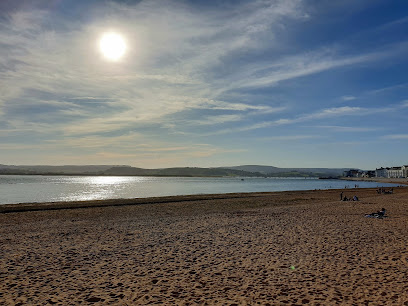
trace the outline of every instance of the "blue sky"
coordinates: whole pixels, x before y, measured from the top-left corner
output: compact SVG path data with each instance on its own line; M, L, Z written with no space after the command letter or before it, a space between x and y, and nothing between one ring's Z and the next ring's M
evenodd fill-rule
M365 169L408 164L408 2L383 0L339 1L263 0L243 1L89 1L40 0L34 1L2 1L0 9L0 164L123 164L146 168L185 166L207 167L258 164L282 167L355 167ZM122 35L127 45L126 53L117 61L108 61L97 47L102 34L112 31Z

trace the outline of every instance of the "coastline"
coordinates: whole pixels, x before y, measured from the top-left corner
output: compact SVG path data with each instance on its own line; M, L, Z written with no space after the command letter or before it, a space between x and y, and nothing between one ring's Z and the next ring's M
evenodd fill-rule
M13 212L0 214L0 237L2 246L0 260L1 277L0 288L0 304L59 304L64 305L89 304L147 304L151 303L182 304L248 305L258 303L265 304L367 304L371 303L401 305L408 302L407 265L408 187L394 188L394 194L377 194L376 188L216 195L209 195L137 199L145 202L101 201L104 206L70 209ZM364 214L379 210L386 207L388 217L384 219L365 218ZM361 201L339 201L340 191L349 196L357 195Z
M388 183L404 185L408 185L408 178L385 178L377 177L369 178L361 177L363 178L351 177L341 177L340 179L344 180L355 181L365 181L369 182Z
M280 193L278 192L252 192L248 193L237 193L215 194L184 195L174 196L150 197L142 198L120 199L107 199L99 200L77 201L45 202L24 203L10 204L4 204L0 205L0 213L11 213L35 211L54 210L77 209L91 208L114 207L138 205L143 205L166 204L196 201L223 200L241 198L254 198L264 196L268 194Z
M202 198L211 195L219 197L234 196L234 194L242 195L246 193L255 195L261 193L276 192L295 190L303 190L348 189L355 186L354 180L325 180L298 178L279 178L276 185L274 179L253 181L245 178L237 179L228 179L222 184L216 183L218 180L201 183L200 178L193 180L186 178L187 184L181 181L175 181L175 187L164 186L161 190L161 185L170 183L165 180L159 182L158 187L151 188L152 184L146 185L147 180L142 179L140 185L137 180L134 186L130 179L122 181L116 189L122 191L117 193L113 189L109 196L104 195L104 181L93 183L91 194L87 187L88 181L80 181L78 192L73 192L70 188L71 181L54 181L49 177L44 180L47 184L42 184L42 179L36 180L25 189L26 180L19 177L9 183L5 181L0 186L0 212L37 210L58 209L71 207L91 207L115 205L141 204L156 201L160 202L167 201L173 202L182 197ZM358 188L374 188L379 186L377 181L360 183ZM279 181L289 181L284 187L279 187ZM57 188L47 186L52 183L58 183ZM81 197L81 193L92 196ZM400 181L395 186L401 185ZM7 197L8 193L12 196Z
M369 192L377 188L346 188L342 189L310 190L275 191L269 192L256 192L234 193L208 194L179 195L175 196L162 196L156 197L134 198L105 199L97 200L75 201L43 202L18 203L12 204L0 204L0 214L5 213L11 213L35 211L52 210L77 209L91 208L112 207L128 206L135 205L160 204L167 204L181 202L220 200L251 198L274 197L287 197L294 194L300 194L305 195L310 193L314 194L318 191L322 192L326 191L327 194L337 194L341 192L348 193L359 190L359 194L365 190ZM394 182L386 181L382 181L385 183L389 183L400 184Z

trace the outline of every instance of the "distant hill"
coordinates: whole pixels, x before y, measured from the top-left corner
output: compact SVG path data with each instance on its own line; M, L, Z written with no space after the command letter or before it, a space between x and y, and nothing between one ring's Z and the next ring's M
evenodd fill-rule
M341 176L345 170L350 170L343 168L280 168L271 166L251 165L247 165L231 167L203 168L195 167L181 167L157 169L146 169L128 166L100 165L89 165L79 166L75 165L55 166L40 165L36 166L24 165L20 166L8 165L0 165L0 174L45 175L97 175L120 176L177 176L200 177L226 177L231 176L254 177L316 177Z
M38 165L22 165L18 166L12 165L4 165L0 164L0 173L11 172L17 172L18 174L26 172L28 174L39 173L43 174L44 173L72 174L97 174L107 170L113 167L112 165L66 165L60 166Z
M243 166L227 167L222 167L229 169L241 170L251 172L258 172L268 176L304 176L308 177L331 176L342 176L344 171L349 170L349 168L280 168L272 166L248 165L241 165Z
M101 175L114 175L143 176L150 176L154 174L153 170L147 169L138 168L127 166L114 166L101 172Z
M271 166L251 165L241 165L243 166L227 167L221 167L227 169L239 170L249 172L258 172L264 174L279 172L280 168L275 167Z
M103 172L104 175L123 175L146 176L177 176L200 177L212 177L235 176L245 176L249 177L264 176L260 173L247 172L241 170L218 168L209 168L187 167L176 168L154 169L145 169L130 167L113 167Z
M264 176L260 173L254 172L248 172L234 169L212 168L185 167L157 169L146 169L127 166L97 165L73 166L32 166L28 165L18 166L0 165L0 174L39 175L97 175L120 176L179 176L202 177L242 176L251 177Z

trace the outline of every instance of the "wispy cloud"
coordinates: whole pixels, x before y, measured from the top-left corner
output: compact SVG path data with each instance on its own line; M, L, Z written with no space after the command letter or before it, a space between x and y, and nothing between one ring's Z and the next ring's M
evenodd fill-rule
M34 89L45 92L51 92L61 97L56 101L26 99L28 105L49 109L51 102L55 109L51 116L62 123L63 117L67 125L63 129L66 133L79 131L92 133L125 128L139 123L164 121L166 116L190 109L232 110L242 112L258 111L263 112L274 111L275 106L243 103L232 101L221 101L215 97L225 91L245 87L259 87L337 67L369 60L380 56L376 53L337 59L329 54L333 52L321 51L287 57L276 62L243 65L240 69L225 67L235 74L214 74L221 62L225 63L226 57L247 48L266 48L262 36L267 30L269 35L280 28L285 19L306 19L307 15L300 1L258 1L228 12L211 12L204 15L176 2L141 2L135 7L116 4L100 8L100 14L110 16L111 24L120 24L120 28L131 37L130 53L121 65L114 67L102 62L97 56L96 38L104 28L100 23L87 25L79 24L64 27L65 33L49 28L45 21L52 17L45 11L27 11L14 13L6 25L11 30L2 32L3 41L9 41L9 48L18 47L22 52L15 54L8 52L7 63L17 61L23 65L2 71L2 79L6 84L2 102L6 110L12 101L20 98L27 90ZM110 111L94 117L95 103L105 103L114 107ZM234 116L244 119L246 115L241 113ZM46 110L38 120L45 120ZM20 102L20 108L24 110L24 100ZM155 66L160 63L160 73L153 73L159 70ZM37 115L30 114L30 119L35 120ZM23 117L24 112L12 115Z
M359 107L353 107L345 106L343 107L338 107L326 109L313 113L298 117L297 121L298 120L302 121L306 120L315 119L327 118L331 117L349 115L360 115L365 112L366 113L370 113L378 110L371 109L367 109Z
M337 50L334 48L325 48L311 52L283 57L280 57L278 61L259 63L255 65L247 65L242 79L234 82L224 88L230 90L236 88L257 88L261 87L274 86L281 82L330 70L378 60L386 58L402 52L407 49L407 45L403 43L391 46L389 51L385 51L381 50L363 54L346 56L342 55L336 55Z
M325 136L317 135L283 135L281 136L273 136L261 138L262 140L275 141L289 141L304 140L315 139L324 137Z
M282 108L270 105L232 101L220 101L214 94L218 89L220 82L216 79L226 76L213 74L225 57L246 48L263 48L262 35L281 25L285 18L294 19L307 18L300 1L259 1L245 4L246 8L234 6L234 10L220 12L212 11L202 14L181 3L165 1L152 2L142 1L136 7L114 3L98 8L99 15L109 15L110 24L127 34L130 44L129 53L122 63L114 66L99 59L96 48L98 35L107 28L99 22L88 24L76 23L70 24L55 20L52 22L63 23L51 28L48 22L53 16L44 10L18 11L12 14L8 21L1 23L7 29L1 32L0 39L9 43L0 47L0 52L8 55L2 60L3 66L0 77L5 86L2 86L0 103L4 121L9 117L26 121L39 122L50 121L55 124L54 129L69 135L109 132L136 127L141 124L166 124L166 116L195 109L209 109L217 111L234 111L240 114L219 114L207 122L228 122L258 113L270 113ZM29 94L34 89L45 94L52 93L54 99ZM29 108L42 109L42 112L30 112ZM204 124L202 120L195 122L199 125ZM9 50L22 50L19 52L9 52ZM10 68L10 63L17 63Z
M344 101L351 101L357 99L355 96L343 96L340 98Z
M207 125L222 124L228 122L238 121L242 120L242 116L240 115L221 115L217 116L205 117L203 119L199 120L189 121L192 123L190 124Z
M210 134L223 134L240 132L253 130L271 127L276 126L287 125L310 121L315 120L331 118L339 118L345 116L358 116L371 115L376 113L383 112L393 111L395 108L371 108L353 107L345 106L341 107L325 109L308 114L306 114L293 118L283 118L272 121L266 121L242 127L236 128L230 128L218 131Z
M390 86L380 88L368 91L367 94L371 94L371 95L380 93L388 91L390 91L403 88L408 88L408 83L404 83L402 84L398 84Z
M100 96L101 100L116 103L117 109L124 108L109 114L110 121L123 121L125 128L129 117L138 122L156 119L191 108L233 109L238 111L261 110L267 106L228 102L206 100L212 93L234 88L267 86L277 82L329 69L372 59L376 54L334 59L320 52L291 56L276 63L256 65L247 70L250 66L246 65L235 74L241 78L234 83L229 75L223 82L212 71L226 55L248 47L261 48L266 46L260 39L266 30L270 32L286 18L296 19L308 17L299 1L257 1L232 11L203 15L190 10L187 6L171 2L142 2L134 8L117 4L101 8L101 14L109 14L113 24L120 24L124 31L137 38L131 40L133 50L122 66L110 67L94 56L97 33L103 29L101 24L82 25L82 31L78 31L78 25L71 26L64 35L47 27L45 20L50 17L46 11L18 12L12 15L9 23L10 31L3 33L4 40L24 51L19 55L10 55L7 61L14 60L25 64L24 69L5 71L9 87L14 88L19 84L6 99L18 98L22 92L30 88L57 93L71 102L76 97ZM76 126L89 126L90 131L101 130L92 123L99 120L88 120L88 115L86 121L78 122L72 118ZM156 70L154 61L160 62L160 74L151 73ZM47 107L48 101L37 101L37 105ZM82 112L92 111L91 107L83 107ZM228 18L230 22L224 23L219 17ZM231 83L233 87L227 85L219 88L225 82ZM60 108L67 101L58 101ZM208 84L208 76L215 80ZM70 112L61 110L63 116ZM13 36L15 32L21 33L18 37ZM165 3L165 15L161 14ZM51 55L47 50L55 50ZM108 124L112 128L119 125ZM163 57L171 59L164 62ZM145 61L149 66L138 61ZM130 60L131 55L136 61ZM119 17L125 21L119 22Z
M402 102L401 105L403 108L404 108L408 107L408 100L406 100Z
M388 139L397 140L401 140L408 139L408 134L390 134L392 135L388 135L382 136L382 139Z
M342 126L337 126L323 125L321 126L316 126L314 127L319 128L327 130L331 130L337 132L371 132L381 130L378 128L360 127Z

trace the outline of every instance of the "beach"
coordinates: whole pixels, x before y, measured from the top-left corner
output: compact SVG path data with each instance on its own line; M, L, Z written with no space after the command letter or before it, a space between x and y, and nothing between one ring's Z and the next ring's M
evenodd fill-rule
M408 187L397 187L392 194L378 194L376 189L355 189L185 196L127 200L115 200L63 203L2 205L0 209L0 305L78 305L112 305L142 305L147 304L198 305L303 305L408 305ZM364 215L384 208L388 211L386 219L368 218ZM360 201L340 201L340 192L349 197L357 195Z
M401 185L408 185L408 178L395 178L375 177L344 177L340 179L351 181L359 181L372 182L376 182L380 184L383 183L391 183Z

